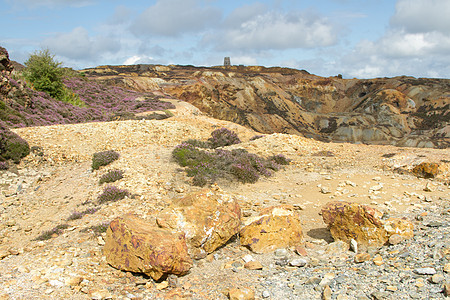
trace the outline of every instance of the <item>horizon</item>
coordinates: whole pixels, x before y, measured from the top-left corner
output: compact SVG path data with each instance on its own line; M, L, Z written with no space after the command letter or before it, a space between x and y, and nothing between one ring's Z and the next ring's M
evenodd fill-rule
M209 67L222 65L224 56L231 57L231 64L238 65L291 68L306 71L319 76L330 77L342 74L344 78L357 78L362 79L386 77L409 76L419 78L450 78L450 12L450 0L319 0L314 2L286 0L234 1L204 0L139 0L129 3L124 1L86 0L0 0L4 8L1 13L0 24L9 30L0 33L1 46L7 48L11 59L23 64L32 52L48 48L55 58L66 66L76 69L83 69L107 65L155 64L160 65L188 65Z

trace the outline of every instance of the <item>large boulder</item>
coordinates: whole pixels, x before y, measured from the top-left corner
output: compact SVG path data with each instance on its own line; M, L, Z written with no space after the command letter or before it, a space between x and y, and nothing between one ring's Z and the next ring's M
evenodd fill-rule
M240 240L241 244L247 247L252 251L256 253L267 253L273 251L278 248L294 247L300 245L304 242L302 229L298 214L292 206L285 205L285 206L270 207L263 210L259 216L248 219L240 232Z
M132 214L128 214L112 221L107 231L105 245L103 250L107 261L111 266L121 270L146 274L156 280L158 280L165 274L185 275L192 266L192 260L189 255L184 235L184 233L174 233L168 230L159 228L154 224L148 222Z
M349 243L352 238L358 243L358 247L364 248L379 247L387 243L390 237L395 234L399 235L403 239L410 239L413 235L413 224L406 220L393 218L386 220L382 220L382 213L374 208L356 203L341 201L334 201L326 204L321 211L324 222L327 224L332 236L336 240L340 240Z
M9 55L6 49L2 47L0 47L0 72L4 70L8 72L12 72L13 70L13 66L10 61L9 56Z
M238 233L241 223L241 215L240 206L234 198L217 188L213 189L204 189L200 191L192 193L181 199L174 200L172 204L158 215L157 219L157 223L161 228L165 228L174 231L180 231L185 233L190 252L196 258L212 252L226 243L230 238Z

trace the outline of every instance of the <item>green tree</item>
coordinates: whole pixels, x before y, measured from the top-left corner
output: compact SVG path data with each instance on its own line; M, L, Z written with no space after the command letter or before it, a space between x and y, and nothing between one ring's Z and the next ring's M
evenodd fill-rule
M37 51L30 55L30 56L26 62L25 61L26 69L22 72L26 80L33 85L36 90L45 92L56 99L60 99L63 95L65 86L62 81L63 73L61 67L62 63L55 60L53 56L48 49Z

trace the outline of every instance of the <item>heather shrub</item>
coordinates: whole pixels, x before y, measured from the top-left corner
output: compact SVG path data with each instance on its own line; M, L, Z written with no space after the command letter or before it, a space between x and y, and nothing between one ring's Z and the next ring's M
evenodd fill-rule
M99 184L107 183L111 183L119 180L123 178L123 173L125 173L121 170L113 169L114 170L110 170L105 174L100 177Z
M0 123L0 160L12 160L16 163L19 163L21 158L27 156L30 152L30 148L27 142L19 136L10 130Z
M241 143L241 142L236 133L226 128L215 129L211 134L211 136L208 140L209 143L211 148L215 149L215 148L227 146Z
M256 135L252 137L248 140L253 141L259 139L265 136L263 135Z
M101 234L106 232L110 224L110 222L103 222L103 223L96 225L91 226L80 231L85 232L90 231L96 235L101 235Z
M289 163L289 160L282 155L275 155L265 159L254 154L250 153L243 149L226 150L222 149L209 150L207 149L198 149L205 145L200 142L195 140L188 140L175 147L172 153L173 159L181 166L186 168L187 176L192 177L192 184L199 186L203 186L219 179L232 180L236 180L243 183L254 183L262 176L271 176L273 171L279 170L281 166Z
M101 204L108 202L113 202L121 200L130 195L129 191L124 189L120 189L114 186L108 186L104 188L103 192L99 195L98 199L98 203Z
M94 208L89 208L81 212L75 211L67 218L67 221L75 220L80 219L84 216L88 214L94 214L100 208L96 207Z
M8 170L9 166L8 162L2 161L4 162L0 162L0 170Z
M96 170L100 168L101 166L105 166L111 163L119 158L119 153L113 150L108 150L106 151L98 152L93 154L92 163L92 169Z
M51 229L52 230L45 231L35 238L35 240L40 241L48 240L55 236L56 234L56 236L60 235L63 231L65 229L69 227L69 225L67 224L60 224Z
M279 165L290 165L288 164L292 161L291 160L287 158L283 155L281 154L277 154L279 155L275 155L268 157L269 162L270 161L274 161L273 162Z

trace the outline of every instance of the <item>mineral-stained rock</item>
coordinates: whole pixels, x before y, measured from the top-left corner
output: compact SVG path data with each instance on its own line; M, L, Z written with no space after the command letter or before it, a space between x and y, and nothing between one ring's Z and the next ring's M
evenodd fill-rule
M111 222L106 234L106 242L104 248L104 254L108 263L114 267L121 270L134 272L143 273L157 280L167 273L179 275L183 275L187 273L192 266L192 261L189 255L184 235L183 233L174 233L168 230L159 228L155 225L144 220L132 214L128 214L117 218Z
M298 215L293 206L277 206L275 207L270 207L262 211L260 215L247 220L246 224L241 230L240 234L241 240L240 239L241 244L250 248L253 252L260 253L265 253L273 251L278 248L293 247L303 244L303 234Z
M157 223L160 227L169 229L173 231L181 231L185 233L188 245L192 254L197 255L199 251L209 253L223 245L233 236L239 232L241 221L241 215L240 206L234 198L218 189L214 190L204 189L200 191L192 193L181 199L175 200L172 205L161 212L157 219Z
M255 299L255 294L253 290L249 288L242 288L236 289L238 288L234 288L229 291L229 299L232 300L251 300Z
M412 173L418 177L427 178L435 178L439 173L439 164L435 163L431 163L425 162L418 165L413 168Z
M322 216L325 223L327 224L334 239L349 242L353 238L362 248L374 247L378 247L386 244L390 236L397 234L406 239L413 237L413 227L412 223L406 220L393 218L385 221L381 220L382 213L376 209L360 204L341 201L336 201L327 203L322 209Z

